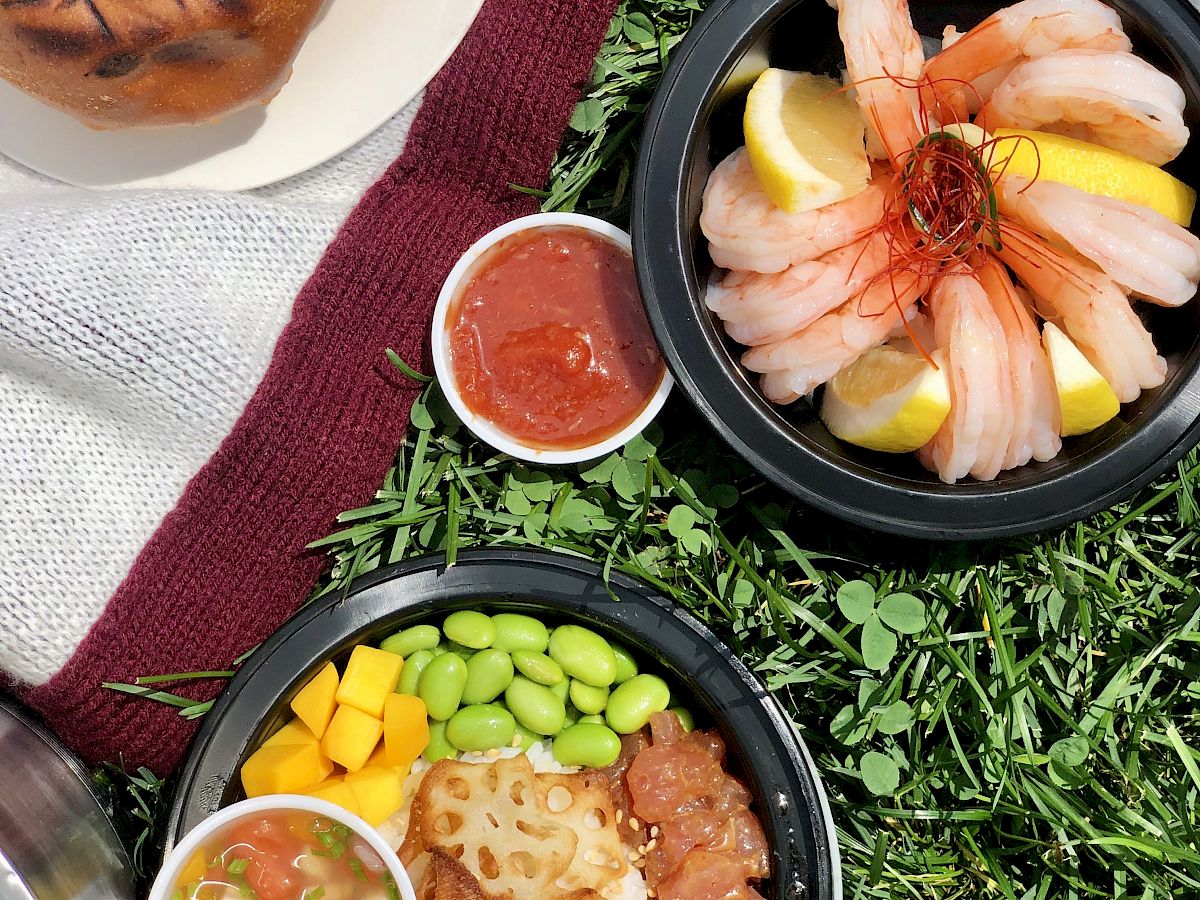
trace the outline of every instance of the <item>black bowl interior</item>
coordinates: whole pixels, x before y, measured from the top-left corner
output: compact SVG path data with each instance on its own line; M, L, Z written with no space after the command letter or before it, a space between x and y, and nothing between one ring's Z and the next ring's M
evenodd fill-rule
M944 485L919 465L912 454L886 455L844 444L829 433L807 399L785 408L767 402L738 360L744 350L725 336L718 320L703 305L702 288L713 269L698 224L704 185L714 165L744 142L741 123L745 92L764 65L838 75L843 59L835 11L822 0L718 1L678 53L650 113L635 192L634 245L642 287L652 322L679 381L726 439L767 476L804 499L861 524L924 537L981 537L1027 531L1077 518L1108 505L1165 470L1195 443L1200 425L1200 305L1194 301L1176 310L1135 302L1169 367L1167 383L1125 406L1116 420L1089 435L1068 439L1058 458L1004 473L993 482ZM1200 130L1200 21L1192 9L1175 0L1109 0L1120 13L1138 54L1179 80L1187 96L1186 120L1195 135ZM939 37L947 24L970 28L1004 3L919 0L911 5L914 24L925 38ZM1167 169L1193 184L1200 169L1200 140L1195 140Z
M206 719L183 770L167 834L169 847L212 812L243 797L236 773L247 756L290 715L289 700L328 659L344 662L354 644L376 641L401 628L424 621L440 622L448 612L465 608L527 612L555 622L579 621L628 646L643 661L651 660L673 687L674 695L695 711L699 724L719 727L727 743L733 768L749 785L773 849L775 877L764 893L773 900L840 897L840 874L830 815L813 762L778 707L762 686L706 627L640 582L614 574L606 587L598 565L550 553L482 550L463 553L454 567L445 570L442 557L415 560L380 570L357 581L348 599L327 598L302 610L247 660Z

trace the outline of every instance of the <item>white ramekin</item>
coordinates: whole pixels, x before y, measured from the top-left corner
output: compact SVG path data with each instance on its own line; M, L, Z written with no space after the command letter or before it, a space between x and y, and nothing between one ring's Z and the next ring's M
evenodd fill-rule
M216 831L232 822L247 816L270 811L299 811L313 813L342 823L362 837L379 855L392 875L404 900L416 900L415 893L408 875L393 848L389 847L377 831L361 818L330 802L321 799L299 795L279 794L244 800L224 808L206 819L191 831L169 853L151 889L149 900L168 900L175 886L174 882L183 867L202 843Z
M672 375L665 368L662 380L644 408L625 428L607 439L585 447L568 450L541 449L523 444L501 430L489 420L471 411L461 397L453 371L447 322L451 304L476 261L488 250L503 239L529 229L551 226L572 226L587 230L610 239L631 253L631 240L627 233L600 219L573 213L541 213L515 219L487 233L470 247L451 270L441 290L434 311L431 340L433 361L440 386L450 404L462 421L478 438L496 449L522 460L544 464L570 464L598 458L622 446L643 430L661 409L673 385Z

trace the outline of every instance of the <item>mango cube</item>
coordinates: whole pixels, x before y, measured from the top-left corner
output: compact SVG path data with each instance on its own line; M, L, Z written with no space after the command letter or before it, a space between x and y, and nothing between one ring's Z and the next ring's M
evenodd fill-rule
M330 759L346 768L350 773L363 768L377 745L383 732L383 724L380 720L361 711L352 706L339 705L321 741L321 748Z
M301 793L319 783L333 771L333 766L316 742L281 746L261 747L245 761L241 770L241 780L247 796L252 798L269 794L288 793Z
M345 783L351 790L358 804L359 815L371 825L379 825L403 806L403 778L398 770L390 767L366 767L357 772L348 774Z
M395 691L403 665L403 659L398 655L360 644L354 648L344 674L336 691L336 700L339 705L352 707L378 719L382 718L385 699Z
M382 740L365 765L363 769L374 767L392 768L400 774L402 780L407 778L411 770L411 763L407 765L393 765L388 761L385 742ZM386 735L386 724L385 726L385 737Z
M387 765L408 769L429 744L430 736L426 706L419 697L400 694L393 694L385 699L384 716L384 742Z
M352 813L361 816L358 803L352 790L341 778L329 778L306 792L309 796L331 802Z
M291 746L299 744L318 744L318 739L304 722L294 719L286 724L278 731L262 743L259 747L286 746Z
M335 711L339 680L336 668L331 661L307 683L291 701L291 708L301 722L305 724L318 739L322 737Z

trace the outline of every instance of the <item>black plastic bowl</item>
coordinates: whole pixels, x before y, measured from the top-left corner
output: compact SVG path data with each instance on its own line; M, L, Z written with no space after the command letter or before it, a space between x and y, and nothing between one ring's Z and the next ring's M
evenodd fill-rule
M839 859L830 811L812 758L764 687L705 626L644 584L619 574L611 575L607 587L596 564L547 552L480 550L460 554L456 565L446 570L443 557L428 557L381 569L356 581L348 599L329 597L301 610L246 661L206 718L185 765L167 831L167 850L210 814L242 797L237 773L246 757L291 714L287 704L299 689L331 658L343 663L354 644L377 641L399 629L464 608L529 612L557 622L580 621L624 644L644 659L652 659L701 720L717 724L727 743L733 768L747 780L772 848L774 877L764 891L771 900L837 900L842 896Z
M638 277L653 328L678 382L723 438L759 472L800 499L856 523L895 533L938 539L979 538L1018 534L1063 524L1114 504L1168 469L1200 440L1200 302L1173 311L1137 303L1170 369L1166 383L1123 408L1118 418L1092 434L1067 440L1060 456L1049 463L1034 463L985 483L967 481L948 487L923 470L912 455L890 456L856 448L834 439L805 400L785 409L769 403L759 394L755 378L738 364L741 348L729 341L701 297L712 267L698 225L703 187L714 165L742 143L741 116L749 83L765 65L835 74L843 60L834 11L822 0L717 0L677 50L648 114L633 196L632 238ZM1200 167L1200 16L1183 0L1109 0L1122 17L1137 52L1179 80L1187 96L1187 122L1193 133L1192 145L1168 168L1195 185ZM922 36L939 36L947 23L970 28L1004 3L951 0L912 0L913 20Z

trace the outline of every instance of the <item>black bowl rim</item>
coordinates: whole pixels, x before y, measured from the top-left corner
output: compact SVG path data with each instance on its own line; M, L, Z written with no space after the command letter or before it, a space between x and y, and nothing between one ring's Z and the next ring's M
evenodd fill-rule
M773 782L797 786L804 802L764 809L768 835L801 830L812 833L816 865L809 882L818 886L815 893L780 883L779 897L842 898L841 866L833 817L818 769L804 741L795 732L776 700L726 645L700 621L646 583L586 559L549 551L488 548L459 552L456 565L446 568L444 554L426 555L375 570L355 580L346 595L331 594L302 608L248 657L205 718L179 776L166 831L164 855L200 820L226 803L240 757L275 723L269 716L284 696L355 639L379 627L381 619L415 617L476 605L487 597L553 609L628 635L624 642L661 655L665 632L683 633L704 659L686 658L674 647L676 669L700 674L708 663L723 666L746 706L724 709L722 716L761 731L771 752L754 756L782 777ZM592 591L589 596L553 592L554 575L585 582ZM723 724L731 749L746 762L746 728ZM664 623L655 635L634 632L623 619L642 614Z
M726 443L767 479L810 505L859 525L904 536L943 540L980 539L1014 536L1064 525L1114 505L1164 473L1200 441L1200 363L1179 375L1171 398L1155 398L1146 423L1131 435L1118 435L1100 445L1080 464L1031 483L1001 487L961 482L952 493L932 493L909 479L888 477L845 459L837 463L808 448L782 419L764 416L756 388L726 365L720 348L723 338L711 322L700 298L691 296L688 258L693 238L680 212L705 107L744 52L786 12L805 0L718 0L698 21L675 52L648 111L633 185L631 228L637 276L654 333L679 385ZM1200 13L1178 0L1117 0L1117 6L1136 6L1160 29L1160 37L1200 67Z

